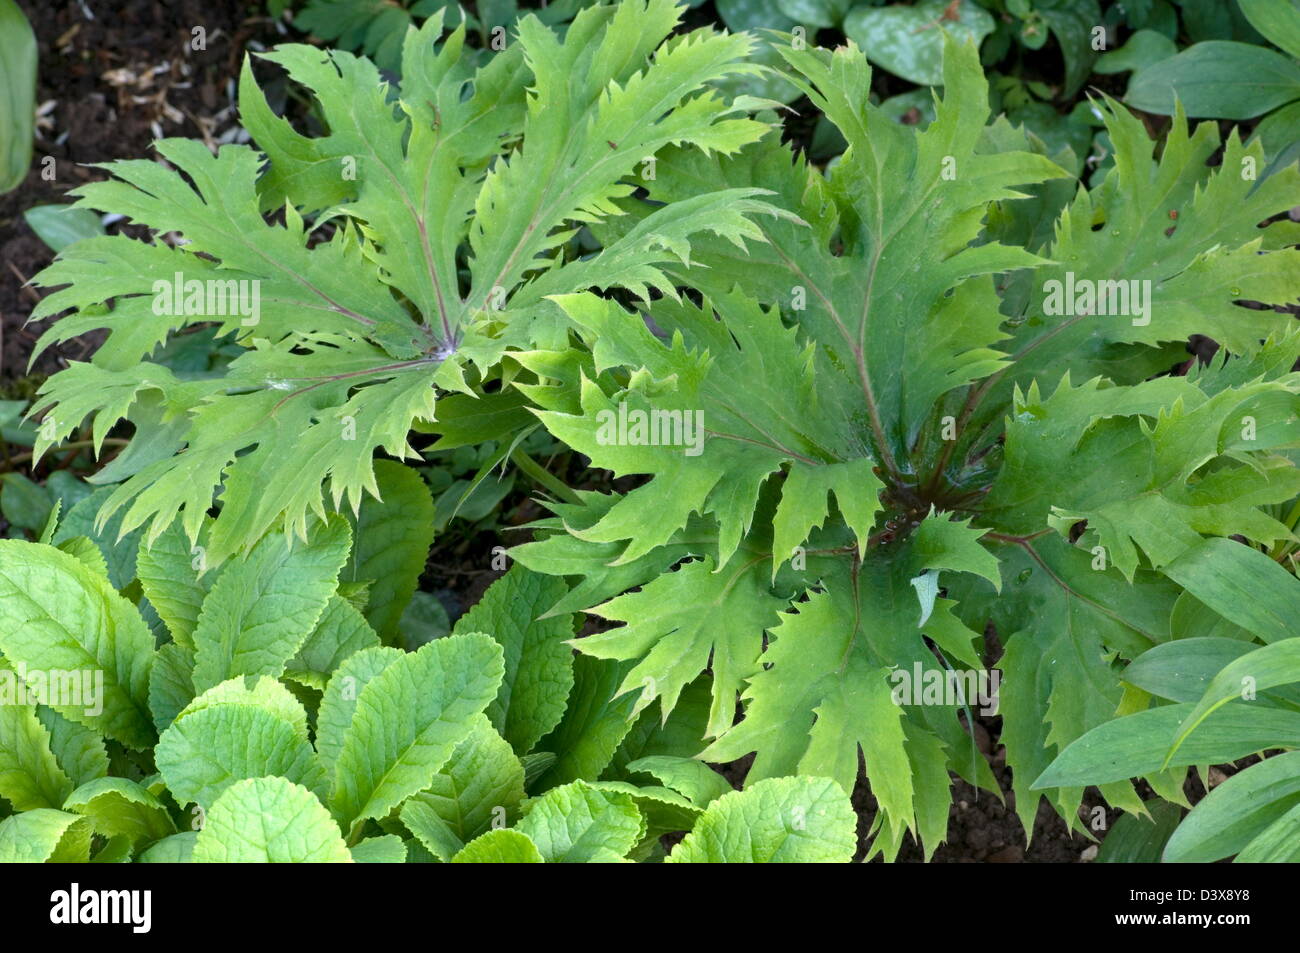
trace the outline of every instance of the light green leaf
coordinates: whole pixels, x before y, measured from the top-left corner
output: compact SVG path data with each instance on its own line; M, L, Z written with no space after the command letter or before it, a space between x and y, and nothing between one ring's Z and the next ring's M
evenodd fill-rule
M407 848L401 839L393 834L367 838L350 849L353 860L357 863L405 863L407 859Z
M292 723L262 707L245 704L224 704L200 710L177 719L162 735L155 750L156 765L179 804L197 803L208 812L223 792L241 780L277 775L315 791L328 790L327 780L313 749Z
M493 725L521 756L531 751L540 738L557 726L564 714L566 702L574 683L572 651L567 641L575 635L574 616L567 614L543 617L567 592L567 587L560 578L539 574L517 564L488 588L479 602L457 621L454 632L485 632L491 634L504 649L505 675L496 699L489 705L487 713Z
M474 727L436 774L428 788L409 799L404 806L402 814L405 823L408 811L422 807L431 810L457 841L452 854L492 826L499 828L515 818L524 795L524 770L512 748L493 728L486 718L474 718ZM446 862L451 855L443 856L427 838L420 837L426 847ZM414 833L421 833L408 823Z
M451 863L544 863L537 846L524 834L516 830L501 829L487 832L460 850L452 859Z
M148 677L154 656L154 640L136 608L115 592L107 580L91 571L79 560L48 545L0 539L0 649L11 663L23 663L31 671L78 673L79 685L92 676L95 684L81 706L65 704L50 706L66 717L140 750L151 745L155 736L147 705Z
M554 789L530 803L527 814L516 826L516 830L531 839L546 862L555 863L609 862L623 858L639 842L645 831L645 822L631 797L624 793L599 791L580 780Z
M727 779L699 760L666 756L650 756L635 760L627 765L628 772L644 772L654 777L667 787L683 795L693 804L701 808L706 807L715 800L733 790Z
M177 643L167 643L159 649L150 675L149 692L149 704L155 726L159 732L164 731L194 698L196 694L192 676L194 661L194 651Z
M308 738L307 715L302 704L284 684L276 679L268 676L255 677L242 676L222 682L193 698L177 716L179 720L200 711L224 705L246 705L263 709L291 725L299 736L304 740Z
M205 556L204 552L209 524L205 523L197 544L192 545L177 520L153 541L152 546L140 548L137 558L136 570L144 593L165 623L173 638L179 645L194 648L193 634L198 622L202 606L218 575L217 571L201 572Z
M474 715L482 712L496 695L504 670L501 647L483 634L463 634L438 640L399 658L361 689L335 765L331 803L336 815L353 830L368 818L383 817L408 797L425 788L472 729Z
M353 723L357 700L365 686L402 656L399 650L387 647L376 647L362 650L347 658L331 678L324 692L318 711L316 727L316 746L321 763L328 777L333 778L335 764L347 733Z
M50 735L37 717L35 706L18 703L12 695L15 680L10 670L0 667L0 797L7 799L16 811L62 807L63 800L72 790L72 782L60 766L51 749Z
M0 863L84 863L88 861L93 830L90 819L46 807L15 814L0 822Z
M642 587L638 592L629 593L589 610L592 614L626 625L580 639L574 644L584 654L606 659L638 662L625 675L615 694L635 693L634 715L658 697L663 713L672 712L683 689L707 667L712 669L714 698L707 731L714 736L731 726L734 718L734 700L743 680L755 672L762 647L762 631L776 622L782 601L771 593L765 565L742 552L718 573L711 558L690 562Z
M63 806L63 810L89 817L97 834L107 837L123 836L132 843L153 842L177 832L175 826L164 805L146 789L128 779L104 777L84 784L71 793Z
M637 696L616 691L631 666L584 655L576 658L574 664L575 682L564 717L556 728L539 742L538 749L556 753L552 762L539 776L535 785L530 783L530 790L543 790L580 779L598 777L610 763L621 743L631 730L636 720L633 711Z
M281 534L265 537L248 554L225 567L204 602L194 633L195 652L194 685L201 692L235 675L258 674L278 677L312 632L336 587L337 575L347 556L351 537L345 521L337 518L317 530L309 542L289 546Z
M343 597L336 594L330 598L316 626L295 656L286 663L285 676L323 691L330 677L345 660L361 650L378 646L380 640L363 615Z
M147 848L137 859L137 863L188 863L192 861L192 856L198 833L194 831L187 831L166 837Z
M310 791L281 777L259 777L234 783L212 806L194 844L192 860L197 863L352 863L353 858L343 840L338 827L325 808Z
M723 795L706 810L691 831L666 859L671 863L802 863L850 862L856 848L856 816L845 792L833 781L823 778L769 778L738 792Z
M38 706L36 714L38 719L50 735L50 748L63 771L67 774L75 787L92 780L106 776L109 771L109 759L104 738L92 729L69 720L55 711L44 706Z

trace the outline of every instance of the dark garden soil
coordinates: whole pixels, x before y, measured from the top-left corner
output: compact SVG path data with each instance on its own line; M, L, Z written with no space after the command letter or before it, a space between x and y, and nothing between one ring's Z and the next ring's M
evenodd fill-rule
M54 257L21 217L24 210L36 205L68 202L67 191L105 174L89 165L113 159L151 157L154 138L183 135L213 144L230 140L238 127L232 99L244 50L268 47L291 37L264 15L264 4L225 0L18 0L34 27L39 41L39 120L32 168L22 186L0 198L0 398L29 397L45 376L92 353L98 341L92 336L46 350L28 375L27 362L42 326L23 327L39 293L25 284ZM993 765L1005 800L957 782L948 839L933 856L936 862L1082 862L1095 855L1097 841L1071 832L1045 803L1040 805L1029 845L1015 813L1004 749L998 743L1000 720L984 717L974 726L978 743ZM474 604L499 573L490 568L492 546L521 543L520 533L504 530L438 540L421 583L446 604L453 618ZM502 527L516 527L544 515L525 489L504 501ZM854 794L862 836L869 830L877 806L863 784ZM811 137L811 124L792 117L788 134L796 141ZM734 783L743 779L749 758L724 768ZM922 861L921 848L908 842L899 859ZM711 3L692 12L693 24L713 19ZM1081 812L1087 816L1100 799L1089 789ZM1213 342L1199 342L1192 352L1205 357ZM195 49L195 27L202 27L204 49Z
M33 345L44 325L23 326L38 295L24 284L51 261L53 255L27 225L21 213L34 205L69 203L67 191L105 174L89 165L114 159L150 157L153 139L179 135L214 142L237 125L232 98L241 60L250 41L273 45L278 36L274 22L256 14L260 4L223 0L18 0L36 32L39 48L37 104L39 117L32 166L23 185L0 198L0 393L26 397L35 382L22 382ZM98 341L92 338L69 342L42 355L33 368L38 379L74 360L85 359ZM202 28L201 45L193 31Z

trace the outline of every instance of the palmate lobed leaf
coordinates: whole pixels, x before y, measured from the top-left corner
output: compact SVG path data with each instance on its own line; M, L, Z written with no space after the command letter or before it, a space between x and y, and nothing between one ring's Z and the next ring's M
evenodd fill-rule
M752 189L704 197L646 220L632 240L572 264L564 246L579 226L619 212L612 200L630 194L636 169L669 144L726 153L755 140L765 128L707 89L711 80L758 69L742 61L753 41L703 30L666 39L682 14L672 0L631 0L581 11L561 40L533 16L520 20L518 42L475 72L464 56L464 24L441 41L441 14L405 38L403 79L391 87L367 59L296 45L266 55L316 96L330 131L319 139L304 138L272 114L247 67L240 85L244 118L271 165L248 146L223 146L215 156L199 143L165 139L157 149L174 168L138 159L111 164L113 179L82 188L78 205L116 211L157 232L183 236L177 247L113 236L78 245L38 278L50 293L32 317L78 312L48 331L40 346L102 326L110 329L109 342L91 364L76 364L51 382L31 412L47 416L36 453L58 444L90 416L97 446L111 427L146 405L170 433L170 451L139 462L100 510L100 523L121 510L123 532L146 525L150 543L180 514L192 542L217 494L221 507L209 534L208 561L215 567L277 526L305 538L309 516L380 494L371 459L378 448L399 459L415 456L406 437L413 422L434 420L437 392L469 389L465 378L490 369L509 342L554 341L563 324L540 296L595 286L674 292L661 266L689 258L693 236L705 230L738 241L755 233L745 216L767 210ZM245 350L213 378L190 380L148 360L154 346L188 325L213 320ZM178 276L199 281L257 282L259 315L159 308L155 284ZM456 255L468 254L468 277L462 284Z
M931 594L920 602L911 580L946 571L974 572L997 582L997 563L977 542L982 532L881 495L935 399L1002 366L995 295L988 274L1040 261L1019 249L988 244L967 249L990 202L1017 196L1009 187L1061 174L1053 165L1029 153L991 157L978 154L983 90L973 51L950 45L948 94L927 133L913 137L853 98L870 74L855 52L783 52L816 104L846 132L851 148L827 181L791 158L758 160L746 181L769 185L807 225L776 220L753 253L778 272L747 281L718 242L687 277L712 295L704 304L656 302L649 314L672 338L660 340L610 302L583 295L556 299L591 349L596 379L581 371L575 388L529 389L549 430L615 474L649 473L652 480L607 504L586 506L597 518L565 514L565 528L584 543L614 544L612 566L631 565L680 537L700 517L718 529L686 552L706 557L657 578L628 578L645 589L588 610L627 625L576 642L584 653L635 662L618 691L645 687L639 706L658 696L669 712L681 687L710 663L716 676L709 734L719 738L703 757L724 761L758 750L750 781L794 772L830 776L852 788L861 746L884 810L888 854L923 815L930 834L946 800L946 777L922 771L921 791L912 790L913 760L938 751L974 780L991 783L987 769L971 766L969 743L949 711L906 716L894 703L888 678L891 666L936 665L921 631L966 665L979 664L971 633ZM624 404L637 412L699 413L704 435L694 446L657 446L600 432ZM744 167L744 157L723 164L685 154L665 171L662 196L678 199L703 176ZM894 559L871 554L878 514L885 508L911 538ZM797 291L806 299L792 326L732 285L761 288L772 304L786 306ZM806 589L813 593L778 627L778 613ZM733 729L734 699L745 684L746 718ZM963 173L949 183L942 170L954 153ZM916 266L924 250L943 263L922 273ZM539 356L524 355L527 366L547 366ZM540 557L546 542L522 548Z
M697 33L664 40L679 14L667 0L639 0L582 14L562 40L526 20L518 42L476 74L440 22L408 35L402 83L386 86L368 61L297 46L269 56L319 99L329 132L305 139L272 114L246 68L244 119L265 153L164 144L175 170L130 162L85 193L189 244L88 241L53 266L45 313L79 308L48 340L107 324L112 332L101 357L60 374L39 406L63 436L89 415L97 444L123 416L147 435L107 471L99 538L65 540L62 566L143 633L140 614L99 577L139 573L163 648L126 653L146 670L129 678L143 749L158 729L157 775L120 790L94 731L37 707L0 733L0 782L29 808L88 807L111 839L96 859L187 858L596 862L659 859L658 835L693 828L674 860L848 859L855 846L848 803L862 757L878 808L869 855L896 856L909 835L929 854L945 834L951 774L997 788L962 721L981 698L901 699L893 690L914 671L980 675L992 661L980 636L992 621L1001 640L1003 737L1021 818L1032 824L1040 792L1074 825L1085 783L1123 810L1145 812L1132 778L1179 802L1184 764L1291 742L1285 709L1230 704L1197 722L1227 691L1148 709L1147 679L1125 680L1125 662L1197 634L1274 642L1241 671L1284 651L1295 577L1277 561L1293 545L1299 340L1281 315L1233 303L1295 299L1293 227L1255 227L1290 203L1294 169L1256 181L1245 173L1261 153L1230 138L1215 168L1216 132L1175 120L1158 159L1139 122L1103 100L1115 167L1093 190L1043 187L1060 174L1033 137L988 120L976 52L943 39L945 92L923 133L868 104L870 73L857 50L780 49L788 80L838 127L850 149L824 174L702 85L748 72L749 39ZM571 449L637 486L556 502L512 570L448 637L403 654L400 620L429 546L429 494L416 473L373 452L411 458L410 427L439 433L435 397L452 390L450 444L513 438L532 412ZM243 351L214 375L198 378L138 359L189 323L221 316L153 314L151 281L180 269L199 277L265 280L264 321L218 320ZM1152 281L1149 315L1052 314L1049 287L1069 275ZM626 409L702 421L666 447L608 430ZM207 836L170 835L149 811L167 796L221 816ZM1248 857L1286 856L1295 818L1278 810L1237 846ZM1211 334L1235 356L1155 380L1191 333ZM81 852L83 830L50 811L32 855ZM161 544L157 554L118 560L110 521ZM241 818L251 808L285 824L283 844L260 843ZM755 755L741 794L704 764ZM571 613L583 610L620 625L574 641ZM810 837L791 810L824 807ZM1175 761L1167 757L1179 727L1194 729ZM339 515L352 509L353 560ZM194 545L217 569L198 575Z
M1039 797L1030 785L1069 744L1144 699L1122 684L1122 662L1167 639L1181 585L1192 584L1232 617L1248 611L1190 561L1208 535L1282 546L1295 538L1274 507L1297 497L1294 337L1282 315L1236 307L1243 298L1282 303L1297 297L1292 229L1255 227L1288 206L1296 174L1258 182L1248 172L1261 155L1230 137L1221 167L1207 167L1216 131L1177 119L1159 159L1139 122L1106 103L1098 104L1117 148L1115 171L1093 190L1078 189L1044 247L1005 247L992 239L1044 233L1017 218L1018 191L1061 174L1022 134L984 137L985 93L972 51L949 43L936 122L917 134L862 106L870 74L856 51L782 50L795 82L841 131L851 147L824 175L769 137L729 158L670 151L648 189L652 200L677 202L713 188L766 187L790 217L754 219L766 242L741 249L705 238L676 277L704 292L704 302L653 302L638 321L612 302L589 295L557 296L591 358L534 350L518 358L550 381L522 387L550 432L614 474L650 476L629 492L555 505L538 538L514 551L528 566L581 580L564 603L625 624L577 641L578 650L628 665L618 692L657 694L669 710L678 688L708 664L717 671L708 761L757 753L748 781L790 774L825 775L852 789L861 753L880 808L875 849L893 857L909 830L931 851L945 832L950 770L994 786L950 705L898 706L889 695L891 666L984 668L978 633L992 620L1008 650L1002 660L1004 732L1021 817L1030 826ZM1146 315L1053 315L1045 305L1050 287L1067 274L1153 282ZM611 430L609 422L651 413L702 414L703 440L658 441ZM1235 355L1183 376L1139 382L1172 363L1167 342L1210 334ZM1179 801L1181 773L1152 764L1141 771L1159 795ZM1124 810L1144 810L1128 781L1106 777L1102 794ZM1074 824L1083 787L1048 786L1048 798ZM622 233L617 220L598 232L608 242ZM738 683L744 716L731 726Z

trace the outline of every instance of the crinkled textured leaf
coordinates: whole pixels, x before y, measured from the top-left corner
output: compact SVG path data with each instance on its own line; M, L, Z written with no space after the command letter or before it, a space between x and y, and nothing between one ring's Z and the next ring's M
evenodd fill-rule
M91 571L79 560L48 545L0 539L0 649L11 664L23 663L31 671L80 673L79 685L92 673L96 684L102 672L102 694L98 701L84 696L85 706L67 705L50 706L66 717L137 749L144 749L155 740L147 703L149 673L154 657L154 640L136 608L115 592L107 580Z
M164 731L194 698L196 693L193 681L194 651L177 643L168 643L159 648L150 674L149 689L149 706L155 726L159 732Z
M248 704L222 704L179 717L162 735L154 752L157 766L178 804L197 803L208 812L219 797L237 781L276 775L320 793L328 789L325 774L310 744L292 723L264 708Z
M562 581L517 565L489 587L479 602L457 621L454 632L488 632L504 649L505 675L496 699L489 705L487 713L493 725L521 756L534 748L538 740L559 723L574 683L572 650L566 641L574 636L574 617L567 614L543 616L567 591Z
M349 850L355 863L405 863L407 859L407 848L400 838L394 835L383 835L383 836L367 838Z
M90 817L97 834L107 837L123 836L133 843L149 843L175 833L175 826L164 805L152 793L126 778L104 777L90 782L78 788L69 795L63 806L64 810Z
M666 859L672 863L733 863L850 862L856 847L856 816L846 794L835 782L822 777L768 778L742 791L724 795L706 810L694 827Z
M565 713L559 725L538 743L538 750L555 752L557 757L541 774L535 784L530 783L530 790L543 790L577 780L598 777L610 763L620 745L636 721L633 710L637 697L631 694L619 694L617 690L631 666L583 655L574 660L574 684Z
M257 677L243 676L227 680L198 695L177 715L178 720L199 711L224 705L248 705L261 708L290 724L298 735L304 739L308 737L307 714L302 704L282 682L267 676Z
M176 643L193 649L193 634L198 622L203 603L212 588L217 572L200 572L207 536L206 530L200 533L198 543L192 545L177 521L155 539L151 546L141 549L137 559L137 571L143 592L163 620Z
M492 826L498 827L513 819L524 796L524 770L512 748L484 717L475 719L474 727L436 774L428 788L408 800L402 809L404 822L408 812L421 806L430 810L458 842L452 854ZM426 847L436 854L435 845L421 836ZM450 861L451 855L439 858ZM420 837L420 831L411 829Z
M57 712L44 706L37 706L36 716L50 736L50 747L60 767L72 781L74 787L107 775L109 771L109 760L104 739L97 731L67 719Z
M337 517L313 535L311 541L291 546L281 534L265 537L248 554L225 567L203 604L194 633L196 652L194 684L200 692L233 676L251 674L278 677L315 627L337 585L337 577L350 549L350 534L345 520Z
M0 863L84 863L88 860L93 830L89 819L73 814L49 808L39 808L17 814L0 821Z
M295 656L286 663L285 672L286 676L323 691L330 677L345 660L361 650L378 646L379 638L361 613L343 597L338 594L331 596L315 627Z
M336 824L325 808L310 791L281 777L260 777L239 782L231 786L209 810L205 824L195 840L192 858L195 863L351 863L353 859Z
M335 672L324 691L318 711L315 744L321 763L329 777L334 776L334 765L343 746L345 736L352 724L358 698L366 685L402 656L399 650L386 647L375 647L359 651L344 661Z
M451 863L544 863L543 858L536 845L524 834L518 831L506 829L500 829L487 832L460 850L452 859Z
M0 705L0 796L9 801L15 811L25 811L37 808L59 808L73 788L72 781L60 766L51 749L50 735L38 719L34 705L16 704L11 698ZM9 672L0 669L0 679L8 678Z
M159 841L147 848L136 860L140 863L191 863L194 847L199 833L192 831L187 831L178 834L174 834Z
M361 689L335 765L331 806L343 823L354 827L370 817L382 817L408 797L425 788L474 726L473 716L483 711L496 695L503 675L502 649L488 637L477 633L452 636L431 642L414 653L402 655Z
M553 789L529 804L527 814L515 828L530 839L546 862L557 863L611 862L621 859L639 842L645 830L645 823L632 798L625 793L600 791L580 780Z
M656 778L669 788L683 795L693 804L703 809L719 797L733 790L728 780L700 760L663 756L650 756L631 762L628 766L629 772L644 772Z
M398 632L398 624L423 571L433 537L434 507L428 485L415 470L391 461L377 461L374 469L379 491L377 498L366 498L352 521L353 546L341 578L346 581L370 580L370 598L364 614L370 625L386 643L392 643Z

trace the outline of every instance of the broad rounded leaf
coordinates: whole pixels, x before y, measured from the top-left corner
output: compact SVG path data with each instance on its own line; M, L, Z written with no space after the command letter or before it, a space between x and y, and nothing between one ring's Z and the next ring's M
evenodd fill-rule
M530 752L540 738L560 723L573 683L573 653L567 642L575 633L571 614L543 617L568 591L563 579L534 572L517 564L488 588L479 602L457 621L454 632L488 632L504 649L505 675L497 697L487 710L493 725L520 755Z
M172 794L180 804L196 803L210 811L213 804L226 789L240 780L271 775L283 777L318 791L326 789L324 773L311 746L292 723L263 708L245 704L228 704L203 709L179 719L164 732L155 750L156 763Z
M88 859L93 830L90 820L75 814L47 808L40 808L11 816L0 823L0 863L85 863Z
M94 780L76 789L67 799L63 806L63 810L83 815L91 819L96 833L108 837L123 836L132 842L153 842L175 833L175 826L166 808L153 794L133 781L124 778L107 777Z
M850 862L856 847L856 816L846 794L835 782L825 778L771 778L718 799L704 812L692 830L666 859L672 863L727 863Z
M626 856L645 834L645 823L632 798L625 793L598 790L583 782L578 781L553 789L532 803L527 815L516 826L516 830L534 842L545 862L576 863L616 861Z
M336 824L326 809L309 790L280 777L263 777L241 781L231 786L216 802L208 813L206 823L195 840L192 860L197 863L350 863L353 859Z
M993 17L972 0L962 0L956 8L957 19L948 19L947 12L951 6L948 0L923 0L911 6L857 7L844 20L844 31L865 53L868 59L888 71L920 85L943 85L943 34L950 31L958 40L972 40L977 44L995 28Z
M524 834L514 830L500 829L487 832L467 845L452 858L451 863L543 863L544 861L536 845Z

